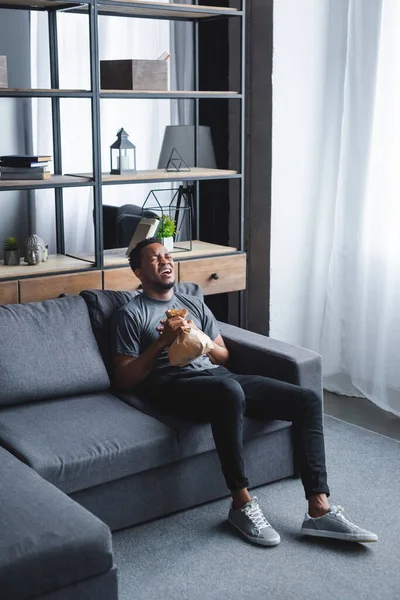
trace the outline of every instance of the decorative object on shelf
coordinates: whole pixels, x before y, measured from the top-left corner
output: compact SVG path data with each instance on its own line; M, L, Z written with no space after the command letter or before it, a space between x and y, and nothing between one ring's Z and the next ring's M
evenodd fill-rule
M117 133L117 139L110 147L111 174L115 174L119 175L124 174L136 174L136 147L128 139L129 135L122 127Z
M100 84L102 90L129 90L152 91L168 91L168 57L163 59L153 60L132 59L124 60L104 60L100 61Z
M0 157L0 161L6 166L22 167L29 166L38 166L36 165L44 166L48 162L52 160L52 155L5 155Z
M48 257L48 249L45 244L42 238L35 234L33 234L27 237L24 243L25 252L24 261L30 265L34 265L39 264L46 261Z
M49 179L51 176L48 165L48 162L52 160L51 156L12 155L0 156L0 175L2 180L40 180Z
M174 147L171 152L170 156L167 162L165 170L168 172L187 172L191 170L177 150Z
M210 127L206 126L198 126L198 155L197 166L195 163L195 126L189 125L178 125L176 126L167 126L165 130L163 141L158 164L158 169L164 169L174 149L178 151L180 155L185 157L186 164L190 167L198 166L204 168L216 169L217 168Z
M174 237L176 230L176 224L174 219L165 214L161 217L161 221L157 233L157 237L164 246L169 252L173 251L174 247Z
M8 83L7 64L7 57L5 56L0 56L0 88L8 88Z
M20 251L18 242L16 238L12 237L8 237L3 243L4 257L4 266L15 266L20 265Z
M195 137L196 129L194 125L172 125L166 127L158 163L158 169L164 169L174 148L185 158L186 163L190 168L197 167L211 169L217 169L217 166L210 127L206 126L198 126L197 148L198 152L196 162L195 155L196 138ZM193 192L193 186L187 183L188 204L191 206L194 223L192 223L194 232L197 229L195 220L197 212L194 211Z
M177 189L175 188L152 190L148 194L142 207L142 214L145 215L150 211L160 218L160 223L156 233L157 238L164 240L163 242L169 251L192 251L192 191L191 187L183 187L182 185ZM166 226L172 222L174 224L175 230L171 233L170 225ZM168 237L172 237L172 241L165 241Z

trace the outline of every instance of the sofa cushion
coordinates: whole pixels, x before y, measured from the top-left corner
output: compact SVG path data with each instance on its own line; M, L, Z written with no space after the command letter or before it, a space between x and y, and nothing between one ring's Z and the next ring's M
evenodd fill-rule
M0 405L8 405L43 399L101 391L108 388L110 382L93 333L86 304L78 295L36 303L0 305L0 338L3 342L0 346Z
M115 312L127 303L138 294L143 292L137 290L131 291L95 290L85 290L80 294L84 299L87 304L92 326L99 348L109 374L112 375L112 356L111 323L112 318ZM190 282L176 284L175 288L179 293L204 297L200 285Z
M102 393L61 399L6 408L0 411L0 443L25 462L44 478L67 493L91 487L178 460L176 433L164 424L151 417L136 410L109 393Z
M14 600L26 600L64 587L109 571L113 565L110 529L101 521L46 481L4 449L0 449L0 598Z
M210 423L197 423L162 413L159 409L152 405L144 398L136 394L123 392L116 390L115 394L125 402L157 420L171 428L176 432L179 446L179 458L181 459L214 450L215 446L212 434ZM291 422L279 421L261 421L245 416L243 424L243 437L245 441L254 438L268 434L291 426Z

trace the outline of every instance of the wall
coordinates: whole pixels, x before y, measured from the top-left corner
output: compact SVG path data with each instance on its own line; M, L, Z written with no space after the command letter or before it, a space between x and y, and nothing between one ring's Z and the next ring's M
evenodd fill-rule
M326 62L325 41L328 33L329 17L329 0L279 0L274 3L273 111L272 140L272 201L271 236L270 336L297 344L302 338L302 324L296 315L307 312L305 280L312 253L312 242L305 233L315 217L311 208L314 201L315 188L313 173L319 162L321 120L324 106ZM295 303L304 305L304 310L291 311Z
M29 12L0 9L0 55L6 55L8 66L8 84L10 88L30 88L30 59ZM30 141L28 136L30 115L29 114L29 99L0 98L0 155L29 152ZM5 237L14 236L22 242L29 233L28 228L28 192L8 192L0 191L0 243ZM0 249L0 257L3 253L1 242Z

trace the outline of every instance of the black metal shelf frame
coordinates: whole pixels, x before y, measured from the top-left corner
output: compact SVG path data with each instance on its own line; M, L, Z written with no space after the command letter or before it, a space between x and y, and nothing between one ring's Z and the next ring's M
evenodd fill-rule
M212 178L240 179L239 251L244 252L244 196L245 138L245 39L246 32L245 19L245 0L242 0L242 10L226 9L220 10L224 7L205 7L198 4L198 0L194 4L177 6L164 3L148 5L142 2L120 2L116 0L86 0L86 2L56 2L52 5L32 6L11 4L0 0L0 8L47 11L49 22L49 39L52 90L0 90L0 97L49 97L52 102L53 143L55 174L62 172L60 98L91 98L92 120L93 181L79 182L78 177L76 183L42 184L40 188L55 188L57 252L65 255L65 245L63 215L63 187L93 186L95 249L95 268L104 269L102 230L102 185L134 184L145 182L147 179L101 182L100 99L118 98L193 99L195 104L195 166L199 155L199 103L201 99L214 98L225 98L231 100L237 100L241 103L240 144L240 166L241 172L236 175ZM164 93L105 92L100 90L98 23L98 17L107 15L124 17L192 21L194 25L194 43L193 47L195 71L193 97L189 92L184 95L171 91ZM199 91L199 22L217 19L232 18L241 18L241 52L240 91L236 94L220 92L213 94ZM57 15L59 11L88 14L90 43L90 66L91 90L59 90ZM199 179L195 179L195 205L196 237L199 238ZM39 189L34 184L24 185L6 186L0 190ZM124 13L123 9L149 9L146 14ZM158 9L168 14L160 15L155 14ZM119 13L113 12L112 9L121 9ZM208 15L198 17L199 13Z
M8 181L8 185L4 187L0 186L0 192L12 191L16 191L18 190L22 191L26 190L28 191L46 189L52 189L78 187L94 187L94 181L82 178L82 181L78 180L81 178L76 177L76 181L72 182L59 182L55 183L51 177L50 179L41 181L40 186L35 182L27 184L22 181L16 181L14 184Z
M90 49L90 61L91 87L93 94L91 101L92 105L92 150L93 164L94 186L94 228L95 250L95 261L96 267L102 270L104 266L103 239L103 221L102 198L101 169L101 143L100 120L100 73L99 50L98 27L98 13L96 0L89 7Z

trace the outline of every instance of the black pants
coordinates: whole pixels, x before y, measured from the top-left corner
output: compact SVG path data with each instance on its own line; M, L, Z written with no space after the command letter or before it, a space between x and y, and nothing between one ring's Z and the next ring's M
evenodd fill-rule
M213 369L184 373L163 379L162 383L147 388L149 400L165 413L200 422L210 422L217 451L228 488L232 491L248 487L249 482L245 476L243 454L243 415L260 420L283 420L292 422L294 429L295 451L305 492L307 498L318 493L329 493L326 473L321 400L313 391L273 379L260 376L234 374L224 367L218 367Z

